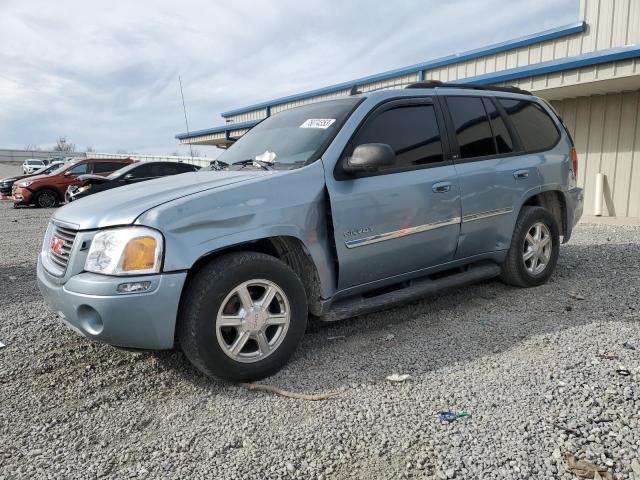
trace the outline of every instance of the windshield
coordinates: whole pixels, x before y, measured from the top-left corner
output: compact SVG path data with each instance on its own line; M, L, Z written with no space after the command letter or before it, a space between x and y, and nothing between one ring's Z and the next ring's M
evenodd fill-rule
M114 171L113 173L109 174L106 178L110 180L116 179L122 175L126 174L128 171L138 167L140 165L139 162L135 162L135 163L124 166L124 167Z
M34 172L34 175L45 175L50 173L55 169L58 167L58 163L53 165L46 166L44 167L39 169Z
M43 165L44 163L42 161L38 160L28 160L27 163L27 165L35 165L33 166Z
M266 119L254 127L237 141L217 159L229 165L234 163L249 160L255 160L267 163L277 169L288 169L301 166L312 160L314 155L323 145L327 140L332 138L358 102L359 98L346 98L307 105L280 112Z
M63 163L55 166L58 167L53 170L54 171L49 172L50 175L56 175L61 173L67 169L71 167L76 164L74 163Z

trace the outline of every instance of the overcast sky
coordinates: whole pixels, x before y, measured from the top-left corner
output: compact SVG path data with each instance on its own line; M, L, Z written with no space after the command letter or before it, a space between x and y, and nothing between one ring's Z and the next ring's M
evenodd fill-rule
M222 124L220 112L252 103L344 81L503 41L578 21L578 0L458 0L443 2L435 0L351 1L252 0L243 2L211 0L152 1L0 0L0 148L23 148L29 144L47 148L63 134L81 150L90 145L98 151L114 152L120 148L130 152L168 154L175 151L186 153L189 147L179 146L173 135L185 129L177 77L181 74L191 130L206 128ZM200 153L216 156L214 147L199 147Z

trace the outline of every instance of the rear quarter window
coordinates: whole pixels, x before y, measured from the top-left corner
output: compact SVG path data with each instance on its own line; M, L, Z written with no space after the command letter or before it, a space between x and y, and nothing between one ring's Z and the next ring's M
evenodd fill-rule
M519 137L526 152L534 152L547 150L556 145L560 138L560 133L554 122L545 110L536 103L526 100L499 98L498 100L508 115L511 122L517 132Z

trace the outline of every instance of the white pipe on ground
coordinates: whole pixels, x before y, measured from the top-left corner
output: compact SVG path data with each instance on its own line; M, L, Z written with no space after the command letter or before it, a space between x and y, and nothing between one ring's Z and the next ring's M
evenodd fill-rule
M603 195L605 175L599 172L596 176L595 194L594 209L594 216L602 216L603 212Z

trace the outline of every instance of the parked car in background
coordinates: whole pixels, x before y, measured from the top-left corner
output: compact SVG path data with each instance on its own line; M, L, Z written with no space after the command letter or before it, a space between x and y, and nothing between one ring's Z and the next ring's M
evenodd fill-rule
M22 165L23 174L31 174L38 170L39 170L46 166L45 162L40 159L25 159Z
M583 211L583 190L576 185L578 161L572 138L557 113L545 101L519 89L425 82L404 89L372 92L303 105L276 113L253 127L219 157L229 168L121 187L106 196L97 195L67 205L53 214L36 267L39 287L50 308L75 331L91 339L122 347L166 350L178 345L188 359L204 373L243 382L272 375L287 362L303 338L309 315L328 322L356 316L497 276L510 286L529 287L545 284L554 272L562 243L567 242Z
M130 184L167 176L190 172L198 171L200 167L191 164L174 162L138 162L122 168L105 177L93 174L78 176L79 183L70 185L67 190L65 197L66 201L70 202L95 193Z
M23 205L35 205L39 207L56 207L63 199L68 186L80 183L78 176L86 174L92 174L105 176L133 162L133 160L127 159L83 159L78 161L64 163L51 173L47 175L40 175L27 178L14 183L12 190L14 206Z
M12 187L15 182L32 176L41 175L47 175L51 173L59 167L63 162L54 162L30 174L17 175L0 179L0 195L4 195L9 196L12 194Z

